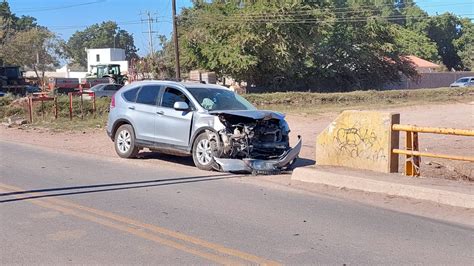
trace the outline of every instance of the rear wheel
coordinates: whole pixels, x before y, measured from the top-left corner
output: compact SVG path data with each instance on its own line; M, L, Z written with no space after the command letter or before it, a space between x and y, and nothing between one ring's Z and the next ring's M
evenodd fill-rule
M135 143L135 137L134 132L132 126L128 124L124 124L118 128L115 135L115 139L114 144L116 152L120 157L125 158L133 158L137 156L139 150Z
M207 133L201 133L196 139L193 145L192 155L194 163L199 169L208 171L213 170L215 165L215 161L213 155L213 145L211 140L209 140Z

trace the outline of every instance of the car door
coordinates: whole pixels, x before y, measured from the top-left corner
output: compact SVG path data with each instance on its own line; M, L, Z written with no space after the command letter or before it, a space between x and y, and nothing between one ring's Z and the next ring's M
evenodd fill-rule
M140 140L151 142L156 142L157 140L155 133L155 125L157 116L157 101L161 86L157 85L143 85L139 90L136 97L135 103L128 106L130 116L134 122L134 127L136 138Z
M169 87L164 88L160 98L160 103L158 107L158 113L159 115L156 121L155 130L159 142L176 146L187 147L189 143L191 125L193 114L193 109L189 99L181 89L167 86ZM190 109L185 111L180 111L173 108L175 102L179 102L180 101L186 102L190 107Z

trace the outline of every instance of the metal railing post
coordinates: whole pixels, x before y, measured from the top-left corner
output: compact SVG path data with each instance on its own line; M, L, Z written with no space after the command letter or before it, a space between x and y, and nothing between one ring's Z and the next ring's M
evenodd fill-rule
M420 166L420 158L421 157L410 154L406 154L405 163L405 174L408 176L419 176L420 174L419 168ZM406 131L406 150L411 151L418 151L418 133L416 132L410 131Z
M72 92L68 93L69 97L69 116L71 121L73 116L72 113L72 105L73 105L72 101L73 101L72 97L72 93L70 93Z

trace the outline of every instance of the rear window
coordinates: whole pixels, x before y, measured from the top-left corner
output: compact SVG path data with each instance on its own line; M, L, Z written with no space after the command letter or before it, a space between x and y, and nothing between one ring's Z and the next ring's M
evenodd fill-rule
M157 97L160 90L160 86L153 85L149 85L147 86L143 86L140 90L137 97L136 102L138 103L150 105L156 105L157 101Z
M138 90L138 88L135 88L131 89L123 93L123 97L124 97L126 101L133 102L135 102Z
M106 85L104 88L104 90L111 91L117 91L120 87L116 85Z

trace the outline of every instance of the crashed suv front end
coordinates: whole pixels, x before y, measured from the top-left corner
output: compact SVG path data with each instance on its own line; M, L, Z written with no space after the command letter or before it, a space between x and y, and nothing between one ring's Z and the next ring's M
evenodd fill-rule
M301 149L301 139L299 138L298 142L294 148L290 148L289 139L290 129L282 114L277 112L257 110L232 110L228 111L211 111L207 114L214 117L213 130L208 130L208 137L212 144L212 152L215 163L215 169L230 172L248 172L256 174L275 174L290 167L295 162Z

